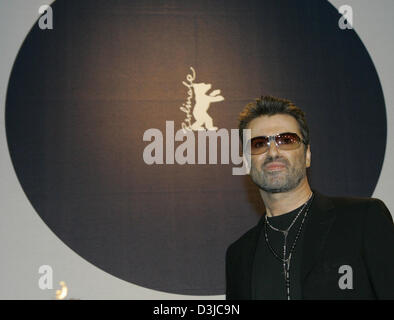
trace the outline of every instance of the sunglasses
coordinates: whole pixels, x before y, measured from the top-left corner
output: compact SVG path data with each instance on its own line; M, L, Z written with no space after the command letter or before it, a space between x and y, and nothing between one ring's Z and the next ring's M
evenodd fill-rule
M253 138L248 141L248 151L250 146L251 155L255 155L262 154L268 151L271 141L274 141L276 146L280 150L294 150L298 148L302 143L306 144L304 140L303 140L295 133L290 132L281 133L276 135L268 136L258 136Z

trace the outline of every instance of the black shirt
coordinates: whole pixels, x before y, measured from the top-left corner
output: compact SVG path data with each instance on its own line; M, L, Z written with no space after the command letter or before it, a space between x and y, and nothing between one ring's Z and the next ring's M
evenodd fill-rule
M265 236L265 230L267 230L267 237L270 245L278 257L283 258L284 234L274 230L267 225L264 225L259 238L257 246L253 268L252 281L253 299L283 300L287 299L286 287L284 270L282 261L276 258L268 246ZM311 212L308 212L297 241L291 255L290 268L290 299L302 299L301 282L300 276L301 272L302 242L308 216ZM280 230L286 230L295 218L303 205L298 208L290 212L277 216L267 218L270 224L274 227ZM297 234L299 230L306 211L308 207L307 204L289 231L286 243L286 259L292 247Z

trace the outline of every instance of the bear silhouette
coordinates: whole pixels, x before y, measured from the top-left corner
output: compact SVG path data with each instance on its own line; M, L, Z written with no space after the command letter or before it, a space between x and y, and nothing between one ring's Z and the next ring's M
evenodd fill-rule
M213 120L211 116L207 112L212 102L216 102L223 101L224 97L220 95L220 90L216 90L212 91L208 96L207 91L211 89L211 84L203 83L194 83L193 87L195 95L195 105L193 111L193 115L196 121L191 125L192 130L205 130L204 125L209 130L217 130L218 128L213 125Z

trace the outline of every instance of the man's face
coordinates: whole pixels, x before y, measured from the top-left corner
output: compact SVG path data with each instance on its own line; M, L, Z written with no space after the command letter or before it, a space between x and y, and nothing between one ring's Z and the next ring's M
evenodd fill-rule
M291 190L298 186L301 181L306 178L306 168L310 166L311 153L309 145L305 153L305 145L301 144L297 149L291 150L280 150L272 140L269 149L265 153L251 156L251 166L250 174L253 182L263 190L269 193L273 193L286 192ZM284 114L278 114L271 116L261 116L251 121L247 128L251 130L251 138L258 136L269 136L287 132L296 132L301 139L302 137L297 120L291 116Z

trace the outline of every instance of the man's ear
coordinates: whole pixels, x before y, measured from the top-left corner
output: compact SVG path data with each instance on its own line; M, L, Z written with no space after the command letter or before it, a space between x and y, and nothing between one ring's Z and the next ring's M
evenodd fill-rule
M251 165L251 158L250 154L243 153L243 165L245 169L247 175L251 174L250 173Z
M306 152L306 168L309 168L311 165L311 154L310 145L308 144Z
M243 129L243 138L242 145L243 149L242 153L243 157L243 166L245 167L247 175L248 174L250 174L251 166L251 147L249 143L248 142L251 138L251 129Z

